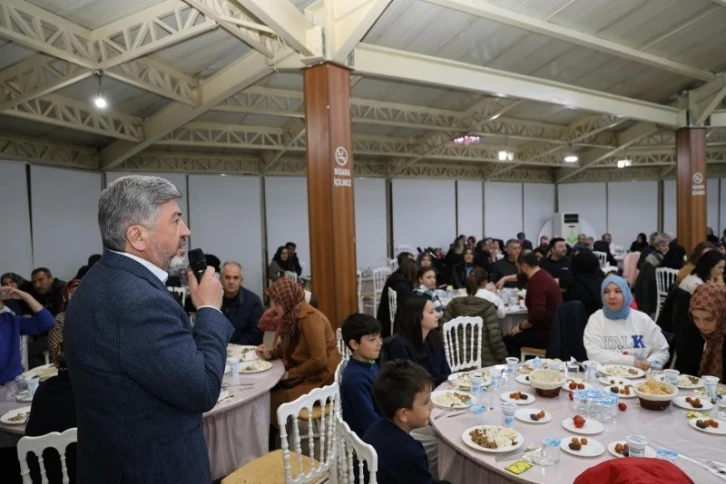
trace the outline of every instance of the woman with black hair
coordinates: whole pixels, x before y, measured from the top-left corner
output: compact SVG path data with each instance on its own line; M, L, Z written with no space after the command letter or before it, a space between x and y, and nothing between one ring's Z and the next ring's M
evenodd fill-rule
M584 304L588 318L599 309L602 309L602 302L601 285L605 277L601 269L598 257L591 250L583 249L572 260L572 269L573 277L572 281L563 295L564 301L580 301Z
M468 248L464 250L463 257L463 261L454 266L452 272L452 284L455 289L462 289L466 288L466 279L471 273L475 266L474 261L474 253L472 249Z
M446 381L451 372L449 365L446 359L443 339L438 327L439 315L430 299L424 296L414 294L407 299L396 323L396 336L390 343L388 350L388 360L399 359L410 360L424 367L429 373L434 381L435 387Z
M288 249L284 246L279 246L268 268L268 277L272 283L284 276L285 272L294 272L292 268L292 264L290 263Z
M381 335L384 339L392 334L392 330L393 326L390 321L397 321L397 315L401 312L406 300L412 293L414 289L414 285L417 280L417 274L419 270L419 266L414 260L406 258L401 263L398 270L393 273L386 282L382 291L376 317L381 324L382 328ZM389 289L392 289L396 294L396 310L397 314L390 314L389 299ZM430 268L426 270L434 270Z
M635 241L630 246L629 252L641 252L648 247L648 239L645 233L639 233Z

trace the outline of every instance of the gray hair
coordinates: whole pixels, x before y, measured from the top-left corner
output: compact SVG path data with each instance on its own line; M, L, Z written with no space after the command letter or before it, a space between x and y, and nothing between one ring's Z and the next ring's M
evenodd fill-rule
M167 180L159 177L135 175L130 175L118 179L106 187L101 194L98 206L98 220L103 244L105 248L116 251L124 251L126 244L126 232L131 225L141 225L148 228L153 228L161 212L161 206L169 201L176 200L182 197L181 193L176 186Z
M224 269L228 266L237 266L240 270L241 273L243 269L241 264L237 261L226 261L221 265L220 269L220 273L224 271Z
M669 240L668 236L665 234L657 234L655 238L653 244L653 246L657 247L661 245L668 245L670 241Z

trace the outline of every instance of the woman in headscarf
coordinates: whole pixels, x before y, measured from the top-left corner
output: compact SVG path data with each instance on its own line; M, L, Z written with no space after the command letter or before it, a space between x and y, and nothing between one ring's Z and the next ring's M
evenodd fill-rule
M636 367L647 371L655 360L663 366L669 359L669 346L660 329L648 315L630 307L632 296L628 283L619 276L609 276L602 282L603 308L597 311L589 318L584 334L584 345L589 359L604 364L615 364Z
M645 233L639 233L635 241L630 246L629 252L641 252L648 247L648 239Z
M59 353L58 350L63 341L63 331L65 320L65 314L68 304L73 293L82 280L79 279L74 279L67 283L62 292L63 303L61 312L57 314L55 318L56 324L48 333L47 343L48 345L48 352L51 356Z
M675 339L676 351L676 362L675 367L683 374L698 376L709 375L716 376L723 380L726 375L726 346L724 342L726 335L726 287L715 283L711 282L702 285L697 288L691 298L689 311L691 320L681 325Z
M271 262L268 267L268 277L272 283L285 276L285 272L294 272L290 262L288 249L284 246L279 246Z
M286 370L281 381L271 394L271 418L273 425L277 425L277 408L283 403L292 401L314 389L332 383L335 371L341 359L337 349L336 336L327 317L321 312L305 302L305 293L299 284L291 280L283 278L278 280L266 290L271 307L260 320L278 320L273 326L278 327L271 352L263 344L256 349L259 357L266 360L281 359Z
M605 276L602 271L598 257L591 251L584 249L573 258L571 267L573 275L572 281L563 294L563 299L565 302L572 301L580 301L584 304L588 318L595 312L603 307L602 298L601 286Z

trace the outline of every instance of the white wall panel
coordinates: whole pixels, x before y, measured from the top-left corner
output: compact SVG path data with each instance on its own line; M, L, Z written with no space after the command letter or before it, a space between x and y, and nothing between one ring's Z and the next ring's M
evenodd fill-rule
M605 183L575 183L571 184L558 184L558 190L559 212L579 213L581 221L585 220L587 224L581 224L581 230L588 235L596 238L596 241L606 230L607 221L606 218L606 190ZM588 223L591 229L587 227ZM616 244L620 245L617 241Z
M97 218L98 201L101 189L101 173L36 166L31 166L31 197L34 267L48 267L55 276L65 280L71 279L80 267L85 265L89 256L102 251L102 245Z
M538 235L543 227L547 222L551 222L554 211L554 185L550 184L527 183L523 184L524 198L524 232L535 247L539 244Z
M457 204L458 234L472 235L478 240L482 239L483 235L483 184L479 181L458 181L457 194Z
M150 173L112 172L106 172L106 183L107 185L119 178L130 175L136 175L157 176L165 179L171 182L179 189L182 194L182 200L178 201L182 211L182 218L188 226L189 220L188 215L189 209L188 204L187 181L187 175L179 173Z
M441 247L447 249L456 237L455 208L455 189L454 180L408 179L393 179L392 185L393 241L394 245L407 245L415 247Z
M677 199L676 180L664 180L663 185L663 232L668 233L677 233Z
M261 297L264 286L263 271L261 196L261 181L260 177L204 175L189 175L189 216L194 248L202 248L204 252L217 256L221 261L236 260L242 264L244 272L244 286Z
M279 246L291 241L296 243L299 260L303 265L303 274L310 275L309 227L308 220L307 181L306 177L265 177L266 214L267 224L268 264Z
M485 231L486 236L506 240L516 238L516 234L524 229L523 222L522 183L486 182L484 189Z
M3 200L2 221L0 225L0 273L14 272L29 280L33 268L30 217L25 164L6 161L0 161L0 191Z
M720 179L713 179L709 178L707 181L707 226L712 228L716 234L719 232L719 201ZM720 210L725 210L722 206ZM723 204L723 197L722 202Z
M372 268L381 266L387 257L387 223L386 200L386 180L379 178L355 178L354 187L356 246L357 264L358 268Z
M608 224L607 229L613 237L613 243L627 248L636 238L638 233L643 232L648 234L658 229L658 181L628 181L626 182L612 182L608 184ZM603 234L595 234L596 240Z

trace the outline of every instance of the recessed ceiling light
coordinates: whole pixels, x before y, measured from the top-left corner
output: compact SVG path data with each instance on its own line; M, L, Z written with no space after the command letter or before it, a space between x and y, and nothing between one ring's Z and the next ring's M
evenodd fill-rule
M568 163L574 163L578 161L579 159L577 155L575 154L569 154L564 157L564 161Z
M106 100L103 96L99 95L100 96L95 97L93 101L95 106L100 109L105 109L108 105L108 104Z

